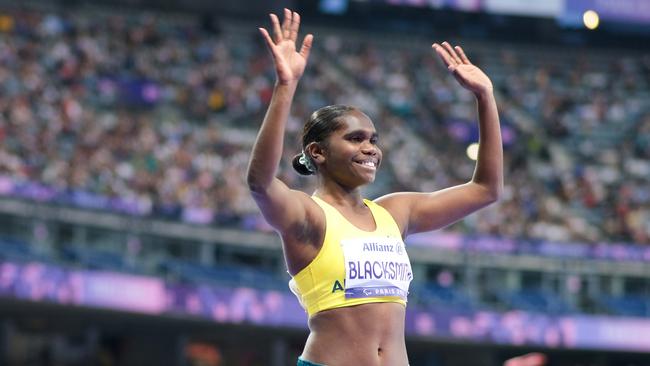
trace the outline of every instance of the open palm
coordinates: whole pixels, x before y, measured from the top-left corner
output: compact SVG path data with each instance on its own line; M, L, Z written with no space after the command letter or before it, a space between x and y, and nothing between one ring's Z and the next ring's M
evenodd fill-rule
M300 51L296 51L296 44L300 23L300 17L297 12L293 12L288 9L284 9L284 18L281 26L278 17L274 14L270 14L273 30L273 39L265 28L259 28L272 54L276 70L278 82L282 84L287 84L298 81L304 72L312 44L313 36L309 33L304 39Z
M441 59L457 80L463 87L477 94L487 92L491 92L493 87L492 83L488 76L480 69L471 63L460 46L453 47L447 42L443 42L442 45L435 43L432 46Z

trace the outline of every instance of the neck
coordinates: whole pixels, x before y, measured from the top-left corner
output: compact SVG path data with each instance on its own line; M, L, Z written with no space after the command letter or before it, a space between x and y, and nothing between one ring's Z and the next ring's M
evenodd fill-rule
M342 186L332 181L320 181L318 187L314 193L314 195L330 203L333 203L338 206L351 207L361 207L365 206L360 191L360 187L350 189Z

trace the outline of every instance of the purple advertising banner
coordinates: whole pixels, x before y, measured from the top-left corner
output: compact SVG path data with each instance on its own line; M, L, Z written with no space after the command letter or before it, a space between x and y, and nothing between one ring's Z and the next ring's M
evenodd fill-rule
M435 231L408 236L406 240L406 245L443 249L456 252L484 252L494 254L505 254L512 255L529 254L547 257L587 259L600 259L616 261L637 261L646 262L650 261L650 247L646 247L624 243L597 243L593 244L581 243L564 243L544 241L518 240L486 236L474 236L442 231Z
M111 272L63 269L59 267L35 262L23 263L0 262L0 297L8 297L26 300L51 302L59 304L111 309L155 315L192 315L226 323L246 323L264 325L278 325L290 327L306 327L306 314L291 292L286 292L245 288L230 288L205 285L187 285L168 283L159 278Z
M565 2L566 10L565 12L567 16L577 16L581 17L586 10L592 10L597 12L601 19L625 22L644 23L650 23L650 1L646 0L572 0Z
M76 300L78 305L101 307L126 310L151 314L161 314L167 310L167 290L164 283L160 279L116 273L84 271L80 273L76 281L81 287Z
M501 313L486 311L478 311L470 313L462 313L447 309L411 309L407 314L407 332L412 335L447 338L451 340L509 345L533 345L553 348L614 350L644 352L650 352L650 339L647 335L650 330L650 319L642 318L621 318L605 316L550 316L545 314L516 311Z
M231 288L207 285L186 285L167 283L158 278L119 273L65 269L40 263L21 263L1 262L0 267L0 299L4 297L88 307L105 308L156 315L189 315L221 323L241 323L306 329L307 316L293 295L288 291L261 290L243 287ZM551 316L544 314L515 311L500 313L489 311L465 311L435 306L425 308L409 305L407 310L406 335L426 337L433 339L509 345L526 345L550 347L650 352L650 318L624 318L580 315L576 316Z

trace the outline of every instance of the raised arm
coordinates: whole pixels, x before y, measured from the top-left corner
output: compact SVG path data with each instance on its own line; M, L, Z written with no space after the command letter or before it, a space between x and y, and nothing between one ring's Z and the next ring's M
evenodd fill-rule
M305 213L303 202L299 192L291 190L275 176L281 158L286 124L297 85L305 69L312 43L313 35L308 35L304 38L300 51L296 50L296 44L300 23L300 15L285 8L282 25L276 15L271 14L273 38L265 28L259 28L272 55L276 73L276 81L271 101L254 145L248 166L247 177L247 182L252 195L268 222L277 230L285 233L293 223L301 221L304 217Z
M432 47L450 71L461 85L476 95L479 124L479 154L472 179L467 183L430 193L415 193L407 192L391 194L380 198L377 201L392 213L405 236L409 234L442 228L497 200L503 190L503 157L498 112L491 81L486 74L470 62L461 47L452 48L449 43L443 41L442 45L435 43Z

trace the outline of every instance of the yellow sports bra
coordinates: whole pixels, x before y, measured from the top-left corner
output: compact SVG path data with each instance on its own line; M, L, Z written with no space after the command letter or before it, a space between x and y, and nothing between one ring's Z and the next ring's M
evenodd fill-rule
M371 200L364 199L364 203L369 207L376 224L376 231L366 231L359 229L342 216L337 209L317 197L311 197L324 211L326 218L326 228L324 241L320 250L312 262L295 275L290 282L289 286L307 312L309 316L324 310L376 302L395 302L406 305L409 284L413 277L411 266L398 226L389 212Z

